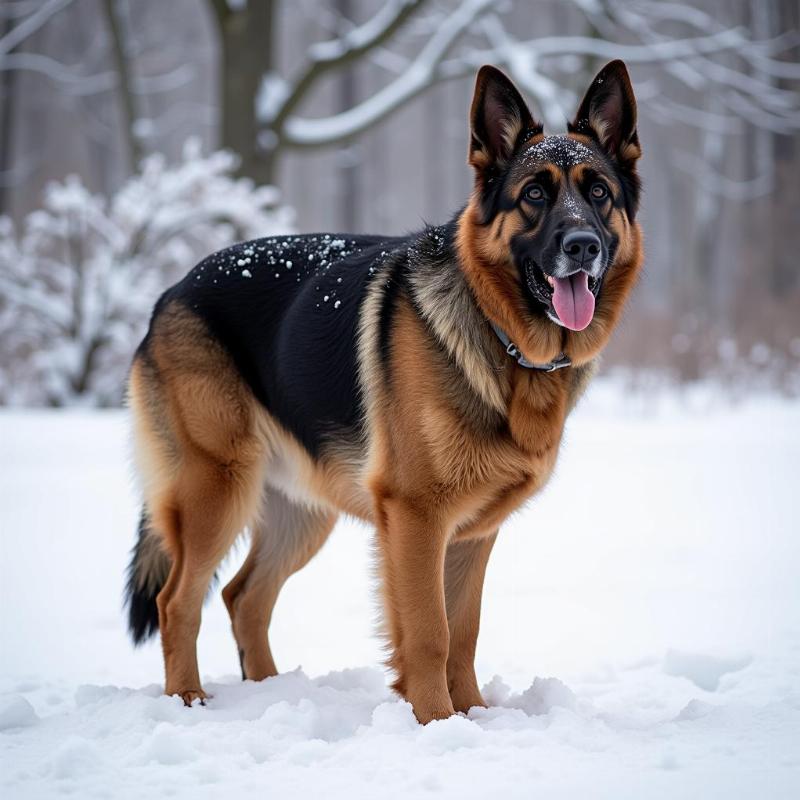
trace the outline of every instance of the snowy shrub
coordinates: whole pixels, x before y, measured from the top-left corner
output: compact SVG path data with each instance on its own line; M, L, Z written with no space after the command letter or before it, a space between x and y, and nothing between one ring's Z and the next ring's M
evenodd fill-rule
M189 141L179 164L168 164L160 154L144 159L141 172L128 180L111 200L92 195L76 176L49 185L44 192L44 207L28 216L20 233L7 218L0 218L0 403L40 405L112 405L122 400L126 372L134 349L144 333L150 310L159 293L208 253L244 239L290 232L292 216L273 187L254 187L251 181L231 177L238 159L226 150L203 156L197 142Z

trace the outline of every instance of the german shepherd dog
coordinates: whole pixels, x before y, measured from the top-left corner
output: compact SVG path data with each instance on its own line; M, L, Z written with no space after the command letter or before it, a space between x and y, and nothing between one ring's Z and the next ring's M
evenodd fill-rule
M484 705L473 669L486 564L502 521L544 485L554 466L566 417L590 378L636 280L643 257L636 213L639 195L636 105L625 65L614 60L595 77L566 135L546 136L506 75L490 65L479 70L471 110L468 161L475 173L474 190L467 204L446 224L402 237L320 234L259 239L234 246L205 259L159 299L130 371L129 394L144 507L128 579L129 628L136 644L161 629L167 693L180 695L187 704L206 697L199 678L196 645L204 597L220 561L244 528L253 541L244 565L223 591L245 679L261 680L277 673L267 635L273 608L283 583L318 552L342 512L374 524L393 684L423 723Z

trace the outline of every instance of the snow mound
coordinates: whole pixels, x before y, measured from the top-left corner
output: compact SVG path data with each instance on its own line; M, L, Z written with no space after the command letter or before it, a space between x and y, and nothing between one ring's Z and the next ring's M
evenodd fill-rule
M38 719L33 707L28 700L19 695L11 695L0 699L0 731L23 727L34 724Z
M713 692L719 688L721 678L726 674L740 671L749 665L752 660L750 656L744 656L733 658L727 658L697 653L691 653L674 650L669 650L665 656L663 665L664 671L667 675L687 678L700 688Z
M541 715L546 714L556 707L572 710L576 710L576 698L574 694L563 682L556 678L544 678L536 677L530 687L522 693L513 695L510 689L499 676L494 676L492 680L483 688L482 693L488 704L519 709L530 715Z
M508 698L506 708L474 709L469 719L462 715L420 726L410 706L387 688L382 670L365 668L339 671L314 679L298 670L261 682L209 683L211 697L205 706L184 707L179 698L160 695L154 686L141 691L107 686L81 686L69 711L38 719L30 703L18 696L5 702L5 720L18 728L12 742L0 739L6 753L11 743L17 753L7 784L15 786L15 796L44 797L55 788L62 792L114 783L114 797L136 797L145 785L179 786L186 797L220 781L246 792L246 786L272 787L278 797L290 796L298 781L320 791L343 776L376 792L389 774L395 784L389 796L411 796L421 788L416 769L405 770L402 765L424 764L422 784L430 788L439 785L433 770L447 763L458 770L471 759L470 752L513 755L528 747L528 732L541 730L541 722L527 715L547 716L550 710L574 703L572 692L557 679L536 679L528 690Z
M379 669L348 669L312 679L299 669L261 682L239 681L206 684L212 695L206 706L184 707L179 698L162 696L156 686L137 691L109 686L80 686L67 710L37 718L30 703L19 697L5 703L6 719L23 722L0 733L3 783L8 797L25 798L112 796L121 800L146 796L203 797L230 796L407 798L420 796L528 798L534 785L548 798L582 797L597 779L605 789L590 796L640 798L642 769L648 769L649 797L683 796L713 762L720 771L715 783L731 791L740 788L731 770L740 759L747 763L748 789L757 789L765 774L754 767L776 763L776 753L783 753L783 776L773 797L787 797L798 766L786 749L797 713L785 703L766 709L728 706L721 721L730 734L722 755L718 743L703 738L714 708L693 699L676 716L665 709L651 722L630 729L606 717L557 678L535 678L528 688L516 694L496 675L485 688L486 696L499 698L502 703L420 726L409 705L390 692ZM750 743L736 731L762 728L768 718L771 734ZM715 796L756 797L751 792Z

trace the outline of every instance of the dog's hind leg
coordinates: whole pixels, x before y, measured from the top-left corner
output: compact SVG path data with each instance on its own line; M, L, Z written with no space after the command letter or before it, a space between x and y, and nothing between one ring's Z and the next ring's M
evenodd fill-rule
M243 679L260 680L278 674L268 641L268 630L273 610L282 586L289 577L303 567L320 549L328 537L336 521L337 513L324 509L300 505L290 500L280 491L269 488L265 491L260 518L253 527L253 538L250 551L240 570L223 591L223 597L231 618L234 636L238 645Z
M488 537L458 541L449 544L445 559L445 595L450 638L447 665L448 687L455 711L465 712L473 706L486 706L478 687L474 667L474 662L480 619L481 598L487 562L496 538L497 531Z
M209 334L203 322L182 306L168 304L159 311L137 357L131 373L130 399L135 425L136 452L148 520L147 535L157 536L170 564L169 574L156 599L166 673L165 692L180 695L187 704L204 695L200 682L196 649L203 600L215 570L239 533L258 516L267 448L262 409L223 348Z
M216 462L207 456L192 454L185 462L173 498L175 503L158 515L164 525L172 561L169 577L157 600L166 674L166 694L179 694L188 705L195 699L205 697L200 681L196 653L196 641L200 626L202 604L210 582L218 565L239 533L255 514L258 492L248 491L247 484L257 482L245 473L256 468Z

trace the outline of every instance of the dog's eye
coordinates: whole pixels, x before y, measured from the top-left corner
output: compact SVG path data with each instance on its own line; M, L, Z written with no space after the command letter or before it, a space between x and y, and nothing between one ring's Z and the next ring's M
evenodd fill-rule
M594 183L591 188L591 195L594 200L602 200L606 198L609 194L608 189L603 183Z
M540 184L533 184L524 189L524 198L531 203L540 203L546 199L546 195L544 190Z

